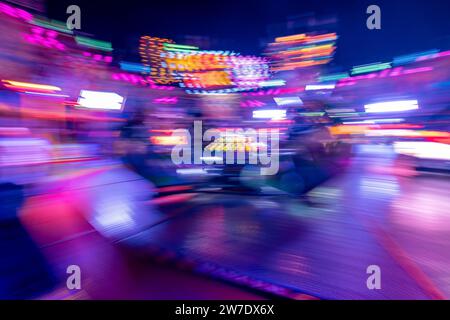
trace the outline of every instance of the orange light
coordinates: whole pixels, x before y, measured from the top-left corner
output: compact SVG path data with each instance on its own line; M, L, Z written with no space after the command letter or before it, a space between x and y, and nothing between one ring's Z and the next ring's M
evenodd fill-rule
M317 51L329 52L334 50L334 46L332 44L328 44L326 45L316 46L312 47L304 48L296 50L288 50L280 52L280 54L289 55L291 55L303 53L317 53Z

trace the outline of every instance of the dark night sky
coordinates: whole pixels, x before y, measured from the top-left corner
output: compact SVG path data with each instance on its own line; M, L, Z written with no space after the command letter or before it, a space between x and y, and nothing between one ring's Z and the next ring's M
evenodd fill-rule
M219 41L213 49L233 50L245 54L261 54L261 39L267 38L267 26L276 23L285 23L288 17L315 11L317 17L332 14L337 16L338 48L335 59L336 63L346 68L356 65L379 61L391 60L393 56L431 49L450 49L450 0L334 0L232 0L228 1L212 0L169 1L151 0L143 1L129 0L125 1L73 0L50 0L47 5L49 18L64 20L69 16L65 13L67 5L74 4L80 5L82 16L82 31L94 34L96 38L111 41L115 49L119 49L128 60L138 60L137 51L139 36L145 34L176 39L183 35L194 35L209 36ZM371 4L380 5L382 12L382 30L367 30L366 25L366 7Z

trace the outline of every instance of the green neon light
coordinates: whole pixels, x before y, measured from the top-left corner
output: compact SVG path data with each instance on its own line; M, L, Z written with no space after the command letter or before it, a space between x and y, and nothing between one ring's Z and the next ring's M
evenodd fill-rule
M339 117L344 117L357 116L361 115L358 113L341 113L337 114L330 115L328 116L334 118Z

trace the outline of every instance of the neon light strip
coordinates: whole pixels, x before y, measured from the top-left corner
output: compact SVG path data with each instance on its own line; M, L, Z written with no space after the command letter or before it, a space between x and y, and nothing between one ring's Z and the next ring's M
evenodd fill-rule
M274 110L257 110L253 111L253 118L260 119L284 119L286 116L286 110L272 109Z
M349 77L349 74L347 73L339 73L337 74L333 74L321 76L318 79L319 82L334 81L335 81Z
M134 63L122 61L121 63L120 61L120 68L125 71L136 72L144 72L149 73L150 71L150 67L146 66L143 65L138 63Z
M124 102L124 98L116 93L112 92L103 92L95 91L81 90L80 95L78 102L81 107L92 109L118 110L121 110L123 102Z
M77 43L77 44L88 47L100 50L107 51L112 51L113 49L111 43L103 41L88 38L79 36L76 36L75 39Z
M35 90L39 90L47 92L60 91L61 91L61 88L55 86L49 85L38 84L22 82L9 80L2 80L2 81L6 87L13 89L25 90L29 90L33 91L33 89Z
M416 53L411 54L397 57L396 56L393 60L393 64L396 65L401 65L409 63L423 60L431 58L436 56L439 52L439 50L435 49L427 51Z
M326 85L307 85L305 88L306 91L319 90L331 90L335 88L335 84L330 84Z
M197 50L200 48L193 46L186 45L174 44L169 43L165 43L162 45L166 48L176 49L193 50Z
M378 71L391 68L391 64L389 63L376 63L374 64L373 64L358 66L352 68L351 72L352 76L354 74L366 73L376 71Z
M68 95L60 94L49 93L35 92L31 92L27 91L24 93L29 94L42 96L55 97L69 97Z
M59 21L53 20L49 22L41 19L35 18L30 22L34 25L53 30L69 34L73 34L73 31L72 31L68 29L67 28L65 23Z

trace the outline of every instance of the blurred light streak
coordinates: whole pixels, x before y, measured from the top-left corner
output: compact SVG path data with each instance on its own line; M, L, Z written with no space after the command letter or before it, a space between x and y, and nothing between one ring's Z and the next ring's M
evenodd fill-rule
M11 17L20 19L26 22L30 22L33 18L32 14L24 10L10 6L5 3L0 3L0 12L5 14Z
M178 102L178 98L176 97L162 97L160 98L156 98L152 101L155 103L164 104L176 104Z
M69 97L68 95L60 94L49 93L37 92L31 92L27 91L24 93L29 94L42 96L51 97Z
M261 87L272 87L283 86L287 83L286 82L285 80L268 80L266 81L262 81L258 83L258 86Z
M337 87L349 86L357 84L357 80L366 80L380 78L393 77L406 75L425 72L431 71L434 69L431 67L424 67L405 69L402 67L398 67L391 69L386 69L380 72L371 73L363 75L355 76L350 77L341 79L338 82Z
M181 81L175 77L169 68L166 55L165 46L167 44L174 44L174 41L171 39L147 36L142 36L140 39L139 52L141 59L143 65L150 67L150 76L153 82L160 84L168 84L177 83Z
M124 98L118 94L113 92L103 92L97 91L81 90L80 95L78 102L79 106L82 107L92 109L115 110L121 110L124 102Z
M253 118L260 119L270 119L275 120L282 119L286 118L286 110L274 109L270 110L257 110L253 111Z
M399 101L391 101L376 103L368 104L364 106L366 112L371 113L391 112L406 111L419 109L418 102L417 100L403 100Z
M297 35L293 35L289 36L279 37L274 40L277 42L287 42L299 40L304 40L306 38L306 34L299 34Z
M361 124L369 124L388 123L397 123L402 122L405 120L403 119L371 119L369 120L358 121L348 122L344 122L342 123L346 125Z
M200 48L193 46L185 45L170 43L164 43L163 45L166 50L171 50L176 51L180 49L183 50L191 51L192 50L197 50Z
M274 43L269 44L266 54L271 57L272 63L272 70L276 72L279 71L285 71L326 64L332 60L336 48L334 43L338 36L334 33L316 35L312 34L302 34L276 38Z
M31 30L32 34L25 34L24 36L25 40L31 44L37 44L47 48L57 49L58 50L63 51L66 49L65 45L61 42L57 40L58 33L53 30L46 30L40 27L33 27Z
M329 117L332 118L350 117L359 117L361 114L357 112L350 112L348 113L339 113L329 114Z
M431 50L430 50L422 52L414 53L406 55L395 57L394 57L393 61L393 65L402 65L418 61L422 61L430 58L431 57L435 57L439 52L439 50L435 49Z
M139 86L149 87L151 89L162 90L166 90L170 91L175 89L176 88L172 86L156 85L154 81L149 77L145 77L140 75L129 73L121 72L123 73L113 73L112 76L112 80L127 82L134 85Z
M72 30L67 29L67 24L64 22L53 20L47 21L42 19L36 18L34 18L31 22L31 24L48 29L49 29L60 32L69 34L73 34Z
M296 88L282 88L270 89L266 91L262 91L250 92L243 92L242 95L245 96L271 96L276 95L291 94L305 91L304 87L298 87Z
M207 162L219 162L223 161L223 158L222 157L214 156L203 156L199 158L202 159L200 160Z
M368 127L367 126L357 125L337 125L339 126L334 126L329 128L329 130L332 135L346 135L351 134L349 135L358 134L363 134L367 131Z
M188 143L187 136L153 136L149 138L151 142L156 145L172 146L175 145L187 145Z
M384 129L380 126L377 130L371 130L370 126L369 129L366 133L367 136L395 136L399 137L422 138L446 138L450 137L450 133L446 132L436 131L429 131L425 130L421 131L417 130L395 129Z
M349 74L345 72L346 73L341 73L325 75L319 77L318 80L320 82L335 81L350 77L349 76Z
M0 135L5 136L23 136L28 135L30 134L30 130L29 128L21 127L0 127Z
M391 64L389 63L375 63L371 64L364 65L358 66L356 66L352 68L351 73L352 75L355 74L367 73L375 71L378 71L391 68Z
M413 156L419 158L426 159L443 160L450 161L450 145L441 143L434 142L418 141L413 142L409 141L395 141L394 144L394 149L396 153L406 155Z
M327 109L326 112L329 113L342 113L351 112L355 112L355 109L347 108L337 108L335 109Z
M82 46L91 48L104 51L108 51L109 52L113 50L112 46L110 42L102 41L80 36L75 36L75 39L76 43Z
M406 129L422 128L422 125L402 124L345 124L343 125L337 125L329 128L331 134L336 135L346 135L348 134L353 135L355 134L371 136L393 136L416 137L425 137L430 134L437 135L444 135L440 132L431 132L415 130L408 130Z
M299 114L300 116L311 117L317 117L324 116L325 114L325 112L300 112Z
M39 119L44 119L61 121L72 120L96 121L107 122L121 122L125 121L121 118L106 116L104 115L100 116L84 114L76 113L67 113L64 111L49 111L42 109L36 110L38 109L22 107L20 109L13 107L9 107L5 105L0 104L0 111L5 114L9 114L14 116L18 116Z
M246 100L248 101L243 101L240 103L241 107L260 107L265 105L267 104L261 101L255 100Z
M142 65L143 64L137 63L135 63L122 61L118 64L120 64L120 68L125 71L136 72L149 73L150 71L150 67Z
M5 87L12 89L24 91L28 90L30 91L47 92L52 93L56 91L61 91L62 89L56 86L41 84L22 82L10 80L1 80L3 83Z
M306 85L305 88L306 91L321 90L330 90L334 89L336 85L334 84L321 84L323 85L317 84L319 85Z
M278 106L295 105L303 105L303 101L299 98L301 97L293 96L295 97L275 97L273 98L276 103Z
M102 62L111 63L113 59L111 55L106 56L98 54L93 54L89 52L85 51L82 54L83 56L87 58L91 58L93 60L97 62Z
M132 218L132 214L131 209L126 201L126 199L114 200L110 196L108 201L100 201L96 204L95 209L96 213L97 213L94 217L95 221L107 229L113 228L130 229L136 225L136 221Z
M182 169L178 169L176 170L177 174L184 175L204 175L209 173L204 169L196 168L184 168Z

